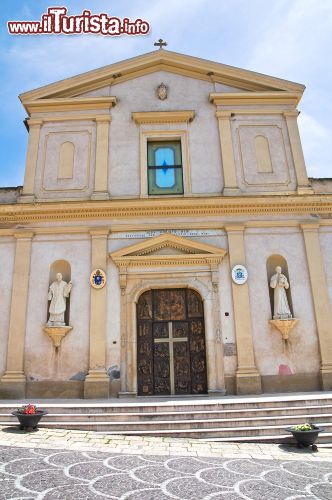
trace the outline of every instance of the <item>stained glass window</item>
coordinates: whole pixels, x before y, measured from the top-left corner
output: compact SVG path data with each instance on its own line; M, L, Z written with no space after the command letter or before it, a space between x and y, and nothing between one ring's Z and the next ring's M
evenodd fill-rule
M181 146L181 141L152 141L147 143L148 151L148 179L149 195L170 194L183 194L183 178L182 169Z

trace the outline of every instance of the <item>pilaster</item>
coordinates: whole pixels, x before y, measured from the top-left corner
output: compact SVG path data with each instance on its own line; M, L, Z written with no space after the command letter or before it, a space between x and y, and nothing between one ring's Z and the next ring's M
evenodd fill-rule
M95 170L94 191L92 195L92 199L109 199L108 184L108 163L109 141L109 128L111 120L111 115L100 115L95 118L97 130L96 135L96 159Z
M40 132L42 124L42 120L34 119L28 119L29 131L29 136L26 160L24 183L22 194L19 200L20 202L27 203L34 201L35 179L38 155Z
M298 187L297 188L298 194L309 194L314 192L309 183L301 142L298 126L297 119L299 112L296 110L291 110L283 113L286 120L287 127L292 151L297 180Z
M24 373L24 350L26 326L26 319L30 270L31 245L32 245L33 232L25 231L15 232L16 245L13 280L13 285L11 303L8 342L6 371L1 380L0 386L1 390L1 394L3 398L21 398L25 397L26 385L26 377Z
M255 365L253 344L248 283L238 285L232 281L232 292L237 346L238 364L236 375L236 380L237 394L256 394L261 392L261 377ZM237 264L245 265L244 230L244 226L240 225L232 225L225 228L228 236L230 265L232 269Z
M319 239L319 224L313 223L301 224L304 239L308 265L314 309L315 313L318 339L321 357L321 370L320 368L322 387L325 390L332 390L332 348L331 325L331 310L327 286L325 276L324 267Z
M231 128L230 117L231 119L231 112L225 111L217 111L216 114L218 121L221 150L224 179L224 186L223 195L238 195L240 192L237 181L233 148Z
M91 286L90 315L90 338L89 361L89 371L84 383L84 398L109 398L109 378L106 372L106 332L107 310L107 283L102 289L96 289ZM109 230L102 229L90 230L91 238L91 271L96 268L100 268L107 271L107 242Z

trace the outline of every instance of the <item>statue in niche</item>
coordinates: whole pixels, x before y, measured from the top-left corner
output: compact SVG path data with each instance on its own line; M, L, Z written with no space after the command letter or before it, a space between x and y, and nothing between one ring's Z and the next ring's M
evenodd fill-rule
M50 285L48 294L48 298L51 302L49 310L50 315L48 321L47 326L66 326L65 323L64 316L66 309L66 298L68 298L72 288L72 283L71 281L68 283L62 280L62 274L57 272L56 276L56 280Z
M282 273L282 269L279 265L275 269L275 274L271 278L270 283L270 287L274 289L274 310L273 319L288 319L292 318L292 316L287 299L286 290L290 287L286 276Z

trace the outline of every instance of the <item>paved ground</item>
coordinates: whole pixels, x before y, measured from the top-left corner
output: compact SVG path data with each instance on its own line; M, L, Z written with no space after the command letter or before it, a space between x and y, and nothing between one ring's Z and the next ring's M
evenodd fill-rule
M102 498L137 500L162 500L166 499L189 500L231 500L240 499L265 500L332 499L332 445L321 446L316 453L306 449L298 449L290 445L215 443L200 443L192 439L133 437L113 437L106 434L90 432L41 429L34 433L25 433L14 428L2 427L0 431L0 499L37 499L86 500Z

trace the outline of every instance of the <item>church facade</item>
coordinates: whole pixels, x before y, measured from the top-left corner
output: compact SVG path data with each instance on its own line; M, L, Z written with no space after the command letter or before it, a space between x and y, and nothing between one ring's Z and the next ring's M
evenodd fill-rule
M23 188L0 188L0 266L2 281L0 300L0 397L5 398L32 397L105 398L112 396L144 396L218 394L252 394L294 391L332 390L332 335L331 320L332 280L332 179L308 179L297 123L298 105L305 88L300 84L161 49L21 94L20 98L28 116L26 121L29 137Z

